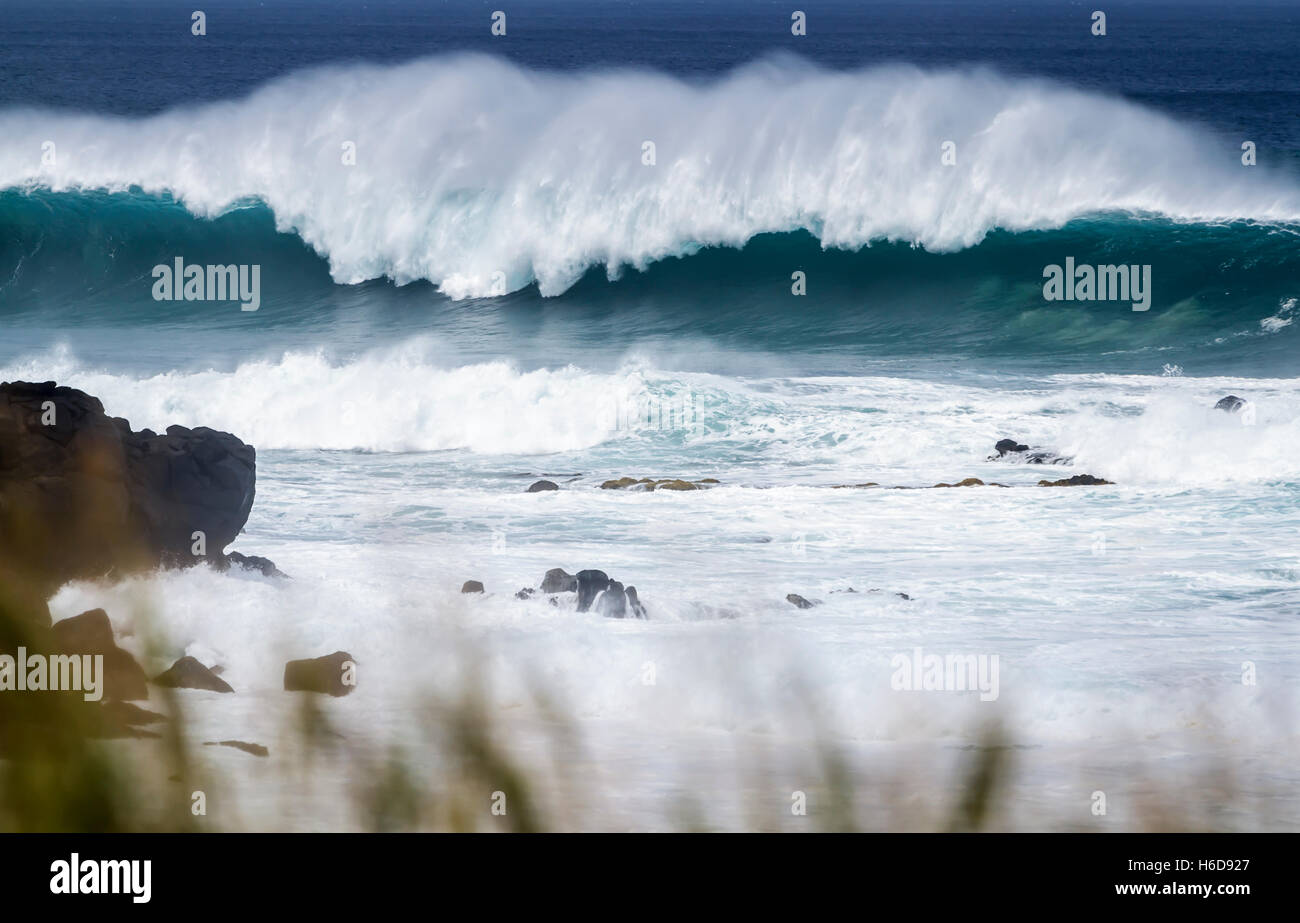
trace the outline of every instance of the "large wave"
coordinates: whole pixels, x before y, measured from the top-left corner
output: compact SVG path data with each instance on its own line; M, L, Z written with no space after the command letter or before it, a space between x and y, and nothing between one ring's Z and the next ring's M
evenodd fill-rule
M335 282L431 280L451 297L484 296L537 283L543 295L561 293L595 265L611 274L710 246L740 246L758 234L806 230L828 248L853 248L888 239L943 252L973 246L993 230L1056 229L1079 217L1114 212L1161 216L1174 221L1300 223L1300 188L1277 173L1241 166L1239 150L1206 133L1130 102L983 70L930 72L902 66L832 73L787 56L769 59L707 84L628 70L561 74L531 71L486 56L438 57L395 67L352 65L303 72L272 82L243 100L178 109L142 120L18 109L0 113L0 188L127 191L171 195L197 216L213 217L255 199L267 204L280 230L295 232L328 261ZM943 144L955 144L955 165L942 163ZM645 164L646 141L654 144L654 165Z

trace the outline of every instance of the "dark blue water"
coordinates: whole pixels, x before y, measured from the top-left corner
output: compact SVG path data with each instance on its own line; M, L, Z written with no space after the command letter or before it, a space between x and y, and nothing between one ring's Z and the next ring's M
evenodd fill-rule
M1117 93L1232 133L1242 133L1295 151L1300 145L1300 5L1290 0L1246 0L1234 3L1175 0L1106 3L1107 36L1090 35L1090 14L1100 4L1049 0L885 0L821 0L812 4L757 0L519 0L508 5L506 37L490 35L490 13L504 5L496 0L243 0L5 0L0 9L0 105L37 105L131 114L150 113L188 102L232 98L286 72L324 63L358 60L391 63L449 51L475 50L499 54L531 67L566 69L635 64L685 75L713 76L776 50L790 50L834 69L900 61L928 67L983 63L1013 74L1045 75L1085 89ZM200 39L190 34L190 12L198 5L208 14L208 33ZM807 36L791 35L790 14L799 7L810 17Z

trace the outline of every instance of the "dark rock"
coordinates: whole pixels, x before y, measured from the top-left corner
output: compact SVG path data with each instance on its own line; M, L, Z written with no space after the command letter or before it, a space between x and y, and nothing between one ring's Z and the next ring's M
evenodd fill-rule
M578 578L574 575L569 574L561 568L554 568L547 571L541 584L541 589L543 593L551 594L563 592L576 592L578 588Z
M649 489L672 490L679 491L696 490L701 489L698 484L680 479L665 479L650 486Z
M964 487L979 486L984 486L984 481L974 477L969 477L955 484L939 483L932 486L938 488Z
M1216 409L1231 413L1235 413L1241 410L1247 402L1243 399L1234 395L1229 395L1222 398L1215 404L1214 409Z
M994 461L1005 458L1010 455L1017 456L1019 461L1028 464L1069 464L1073 458L1061 456L1053 452L1042 450L1032 451L1030 446L1018 443L1011 439L1004 439L995 444L996 454L989 456L987 460Z
M721 483L715 478L705 478L694 482L678 478L666 478L660 479L623 477L617 479L607 480L600 485L602 489L620 489L635 488L647 491L662 490L689 491L709 488Z
M264 746L257 744L236 740L225 740L221 741L209 741L204 743L205 746L223 746L237 749L255 756L261 757L265 757L269 755L269 750Z
M621 619L627 616L627 599L623 584L615 580L610 580L608 587L599 597L598 611L602 616Z
M800 609L810 609L819 604L817 601L811 601L797 594L791 593L786 596L786 601Z
M283 683L285 691L305 691L340 696L350 694L355 687L355 682L348 682L345 674L348 664L356 665L351 655L343 651L337 651L331 654L316 658L290 661L285 666Z
M639 600L635 586L627 586L625 593L627 601L632 617L640 619L648 619L648 614L646 608Z
M526 492L531 493L549 491L555 491L559 490L558 485L551 481L547 480L538 480L529 487Z
M116 645L110 621L104 609L94 609L55 623L51 629L54 646L57 652L66 655L103 655L102 679L104 698L114 700L139 700L148 698L147 675L132 655Z
M258 571L268 577L288 578L286 574L279 570L274 563L265 557L257 556L247 556L237 552L231 552L217 559L217 568L223 571L227 570L232 566L237 566L246 569Z
M175 662L173 666L152 680L155 685L173 688L184 688L208 690L223 693L234 693L233 688L196 659L190 656L184 656Z
M515 594L515 599L525 600L531 598L536 592L536 590L532 588L523 588Z
M1065 486L1080 486L1109 485L1114 483L1109 481L1086 474L1082 474L1073 476L1067 479L1062 479L1054 481L1046 480L1040 480L1037 486L1052 486L1056 487Z
M462 594L477 593L481 593L485 592L484 586L481 582L474 580L467 580L462 586L460 591Z
M595 570L583 570L576 575L578 598L577 611L582 612L588 611L598 595L609 587L610 579L603 571Z
M192 550L195 532L203 533L206 556L219 557L245 525L254 500L255 450L232 435L205 428L169 427L165 435L132 431L126 419L108 417L100 401L84 392L52 383L11 382L0 384L0 557L51 591L70 579L199 562Z
M1038 464L1067 465L1073 462L1073 457L1062 456L1052 452L1042 451L1038 451L1029 453L1023 456L1023 461L1028 464Z

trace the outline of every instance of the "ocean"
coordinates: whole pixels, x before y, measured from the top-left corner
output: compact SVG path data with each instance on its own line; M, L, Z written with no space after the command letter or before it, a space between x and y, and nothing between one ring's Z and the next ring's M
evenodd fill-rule
M794 826L789 792L818 787L818 746L844 752L863 788L862 825L925 829L990 726L1012 743L1018 774L999 823L1010 829L1139 827L1160 800L1152 779L1185 783L1171 816L1192 827L1295 829L1300 577L1300 7L1287 3L1106 3L1107 35L1090 34L1092 5L1063 2L825 2L807 6L807 35L791 35L790 3L519 1L492 36L493 3L206 1L207 35L191 35L191 3L6 0L0 11L0 380L53 380L91 392L134 427L213 426L258 448L257 502L234 550L271 557L291 580L195 569L65 586L50 604L57 618L102 605L153 674L185 653L222 666L236 696L195 692L188 706L201 734L258 741L290 754L282 662L346 649L360 666L357 692L326 706L353 740L411 753L419 774L443 772L419 701L480 687L510 752L540 773L550 754L538 700L554 701L585 747L546 784L601 788L552 810L559 828L670 829L684 815L721 829ZM327 830L359 823L335 800L272 777L241 752L209 751L243 805L218 825ZM619 621L516 594L552 568L599 569L637 588L649 618ZM184 263L260 266L260 302L155 300L153 268ZM1150 302L1044 299L1044 270L1064 263L1150 267ZM997 692L900 689L898 663L921 654L997 657ZM718 481L696 491L600 489L622 476ZM1004 437L1059 456L1059 465L995 455ZM1224 802L1203 779L1228 771L1242 795ZM1113 483L1066 489L1036 485L1082 473ZM1214 409L1228 393L1249 401L1247 413ZM975 477L992 486L915 490ZM1108 816L1091 811L1096 790L1112 794ZM561 489L527 493L543 477Z

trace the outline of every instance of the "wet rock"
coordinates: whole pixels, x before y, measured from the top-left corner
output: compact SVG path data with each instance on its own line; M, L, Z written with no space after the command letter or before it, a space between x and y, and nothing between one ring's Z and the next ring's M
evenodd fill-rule
M647 491L662 490L686 491L710 488L721 483L715 478L706 478L694 481L677 478L666 478L662 479L621 477L617 479L607 480L600 485L602 489L625 489L634 488Z
M528 487L526 492L531 493L550 491L556 491L560 489L557 484L551 481L543 479L537 481Z
M575 592L579 589L577 576L569 574L561 568L553 568L547 571L541 584L541 592L548 594L553 594L563 592Z
M208 690L223 693L234 693L233 688L194 657L184 656L175 662L171 668L153 679L153 684L160 686L174 688L184 688Z
M472 580L467 580L462 586L460 591L462 594L481 593L485 592L484 586L480 581Z
M1030 446L1019 443L1011 439L1004 439L995 444L995 450L996 454L989 456L987 460L992 461L1002 460L1015 461L1028 464L1069 464L1073 459L1047 450L1031 450Z
M605 617L623 619L627 614L627 599L623 584L616 580L610 580L608 587L600 596L597 608L599 613Z
M585 570L579 572L576 576L578 598L577 603L577 612L583 612L588 611L598 595L608 589L610 582L608 575L599 570Z
M265 557L257 556L247 556L237 552L230 552L216 559L217 563L217 569L225 571L234 566L249 570L257 571L268 577L287 578L286 574L279 570L274 563Z
M1064 479L1060 479L1055 481L1047 480L1039 480L1038 486L1060 487L1067 486L1081 486L1110 485L1114 483L1112 482L1086 474L1081 474Z
M1230 413L1235 413L1241 410L1247 402L1243 399L1235 395L1230 394L1222 398L1214 405L1214 409L1221 410Z
M821 603L816 601L811 601L797 594L791 593L786 596L786 601L800 609L810 609Z
M355 687L355 663L349 652L337 651L331 654L316 658L288 661L285 666L283 682L285 691L304 691L325 694L338 697L350 694Z
M525 600L531 598L535 595L536 591L534 588L528 587L522 589L515 594L515 599Z
M845 489L860 488L879 487L880 485L876 482L863 482L865 483L832 485L832 489Z
M932 486L938 488L965 487L978 486L985 486L981 479L973 477L969 477L955 484L941 483Z
M94 609L55 623L51 629L56 652L66 655L103 655L103 673L102 678L104 698L116 700L139 700L148 698L147 677L143 669L131 654L116 645L110 621L104 609Z
M634 618L643 619L648 619L648 613L645 607L639 600L635 586L627 586L625 593L629 610Z

